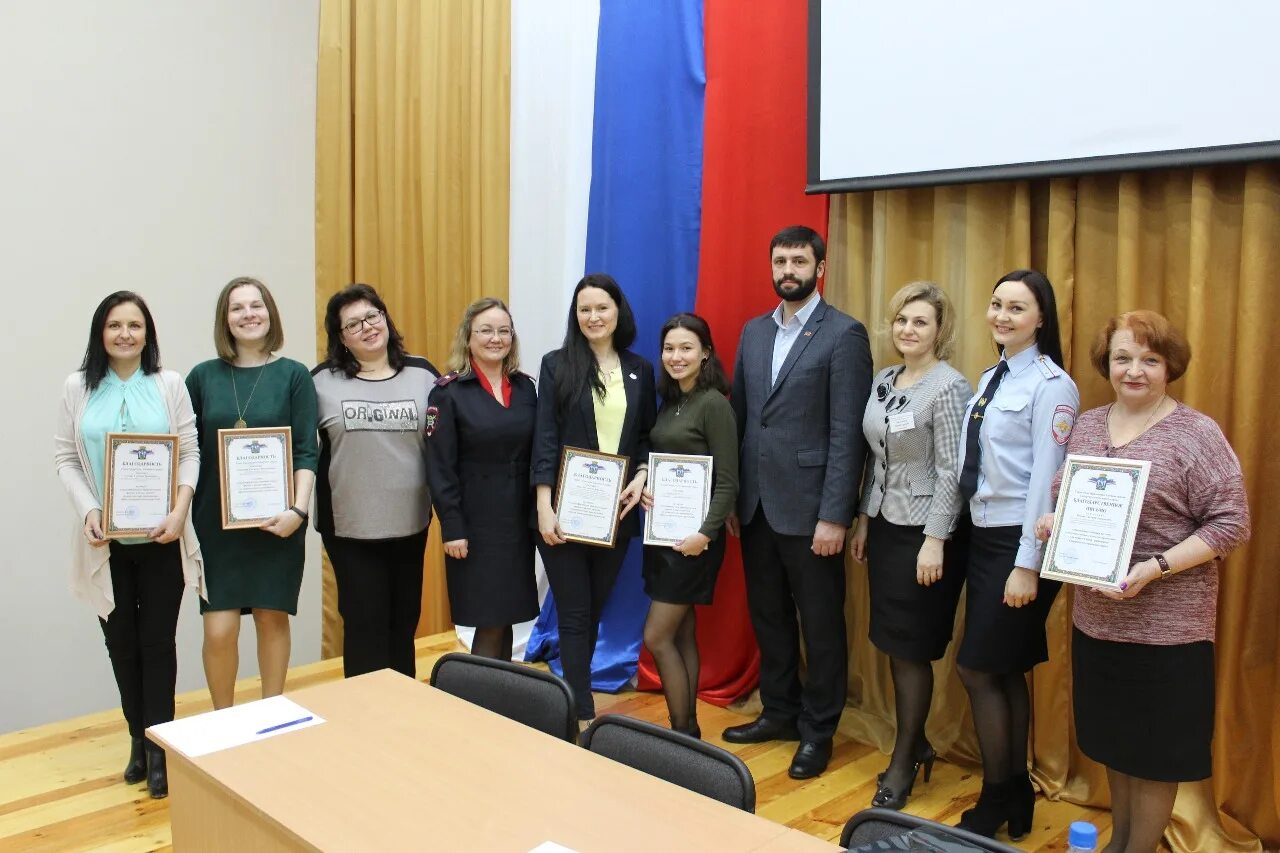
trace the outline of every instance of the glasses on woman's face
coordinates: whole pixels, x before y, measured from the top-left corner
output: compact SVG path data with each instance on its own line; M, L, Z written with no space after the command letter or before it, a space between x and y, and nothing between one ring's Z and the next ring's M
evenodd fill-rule
M511 340L513 336L513 329L509 327L502 327L496 328L488 326L483 326L472 330L472 334L484 340L488 340L496 337L501 340Z
M358 334L366 324L371 327L375 327L381 324L385 315L382 311L376 310L372 310L362 317L353 319L345 323L341 326L341 330L345 333L351 335Z

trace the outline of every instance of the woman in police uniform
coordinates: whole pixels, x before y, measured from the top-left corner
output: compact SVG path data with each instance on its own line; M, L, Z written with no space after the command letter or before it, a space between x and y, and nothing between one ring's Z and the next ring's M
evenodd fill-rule
M1030 702L1025 673L1048 657L1044 623L1060 584L1038 579L1042 543L1034 536L1036 519L1050 509L1050 482L1063 459L1079 403L1077 387L1064 370L1054 294L1050 280L1035 270L1015 270L1000 278L995 287L985 316L1002 359L980 377L979 392L967 405L960 449L960 494L968 503L972 526L968 564L965 632L957 658L961 678L969 695L983 761L984 780L978 804L962 816L960 826L990 837L1007 822L1010 837L1016 840L1030 831L1035 792L1027 772L1027 743Z
M426 418L428 477L433 504L440 519L446 557L447 588L454 623L476 627L471 652L481 656L511 660L514 624L537 617L539 608L535 581L533 533L527 524L531 511L530 456L536 417L537 396L532 379L519 371L518 345L510 312L501 300L486 297L468 306L457 330L448 363L451 372L440 378L431 393Z

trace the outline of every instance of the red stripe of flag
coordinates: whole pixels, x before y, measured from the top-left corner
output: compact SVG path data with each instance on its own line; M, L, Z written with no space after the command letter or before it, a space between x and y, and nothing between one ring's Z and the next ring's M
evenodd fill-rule
M771 287L768 241L783 226L806 224L826 236L828 216L828 196L806 196L807 0L776 0L751 4L747 14L740 0L705 0L704 23L707 69L700 262L696 310L710 323L721 360L731 370L741 329L748 319L772 310L779 301ZM701 657L700 698L723 706L752 691L758 680L759 653L749 618L738 541L731 536L712 606L698 608L698 634ZM638 684L643 689L656 689L660 682L647 651L642 658Z

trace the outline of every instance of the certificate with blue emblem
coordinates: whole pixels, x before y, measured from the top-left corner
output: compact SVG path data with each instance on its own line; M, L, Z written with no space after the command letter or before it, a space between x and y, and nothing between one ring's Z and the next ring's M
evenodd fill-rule
M219 468L222 529L255 528L289 508L293 501L293 472L291 427L279 427L227 429L218 430Z
M120 433L107 433L105 437L103 517L102 525L105 539L145 537L165 519L176 503L179 438L175 435Z
M1150 469L1150 461L1069 454L1066 458L1055 514L1054 529L1045 549L1040 577L1081 585L1116 591L1129 573L1131 556Z
M647 545L674 546L690 535L700 530L708 514L713 485L713 460L711 456L662 453L650 453L647 489L653 494L653 508L646 514L643 543Z
M605 547L614 547L619 518L620 499L629 462L627 457L579 448L566 446L562 453L556 497L556 514L561 533L566 540Z

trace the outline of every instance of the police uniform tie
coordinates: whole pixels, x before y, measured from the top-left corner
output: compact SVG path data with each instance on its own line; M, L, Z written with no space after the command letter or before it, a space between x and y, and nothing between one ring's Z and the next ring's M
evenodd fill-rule
M966 434L966 451L959 482L959 491L966 503L976 494L980 459L980 432L983 424L985 410L1008 371L1008 362L1002 359L999 363L970 414L970 420Z

